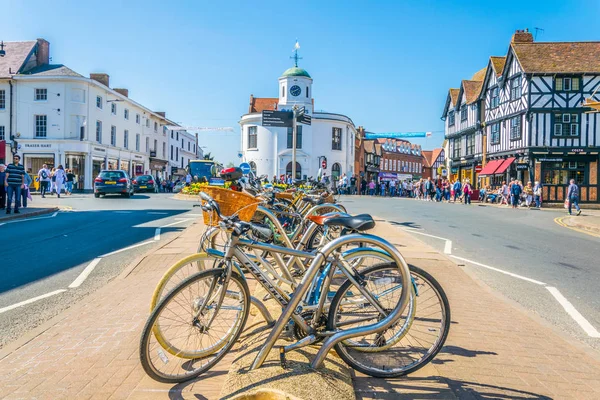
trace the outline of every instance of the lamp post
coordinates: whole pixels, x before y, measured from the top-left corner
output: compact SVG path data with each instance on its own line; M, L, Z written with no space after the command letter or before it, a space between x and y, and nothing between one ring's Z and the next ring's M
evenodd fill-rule
M4 43L2 40L0 43L0 57L4 57L6 55L6 51L4 49Z

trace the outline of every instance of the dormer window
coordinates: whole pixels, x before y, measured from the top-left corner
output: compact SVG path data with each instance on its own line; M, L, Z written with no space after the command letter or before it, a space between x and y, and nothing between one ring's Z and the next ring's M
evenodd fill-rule
M448 114L449 126L451 126L455 124L455 116L453 111Z
M468 109L466 105L464 105L461 109L461 121L466 121L467 119L468 113Z
M580 83L580 77L561 77L559 78L555 78L555 91L579 91Z

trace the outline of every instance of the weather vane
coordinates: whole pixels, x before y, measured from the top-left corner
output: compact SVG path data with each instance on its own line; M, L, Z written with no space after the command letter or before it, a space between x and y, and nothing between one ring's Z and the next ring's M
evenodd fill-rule
M303 58L299 56L298 55L298 50L300 47L298 40L296 38L296 44L295 42L293 53L294 51L294 55L289 58L293 59L295 62L295 67L298 67L298 60Z

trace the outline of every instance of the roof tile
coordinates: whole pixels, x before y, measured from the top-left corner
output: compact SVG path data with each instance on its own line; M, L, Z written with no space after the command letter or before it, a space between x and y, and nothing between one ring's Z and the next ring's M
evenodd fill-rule
M250 113L260 113L264 110L277 110L278 98L254 98L253 96L250 106Z
M36 41L24 41L22 42L4 42L4 48L6 55L0 58L0 78L8 78L19 72L19 70L23 65L29 55L37 43Z
M532 43L512 43L511 45L523 69L527 73L596 73L600 72L600 42L536 42Z

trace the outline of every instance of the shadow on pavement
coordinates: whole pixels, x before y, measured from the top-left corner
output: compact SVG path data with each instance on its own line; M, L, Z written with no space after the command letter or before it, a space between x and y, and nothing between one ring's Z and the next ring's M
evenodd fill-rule
M7 224L0 227L0 248L1 266L0 293L5 292L67 270L89 262L95 258L108 253L149 240L153 240L157 227L178 221L156 221L175 216L190 211L186 209L175 210L171 209L149 209L147 210L97 210L59 213L55 218L35 220L12 224ZM161 235L169 232L183 230L183 222L170 227L161 228Z

